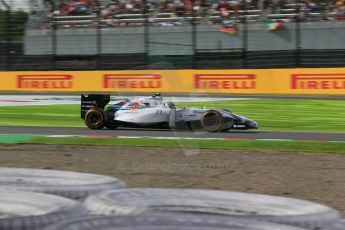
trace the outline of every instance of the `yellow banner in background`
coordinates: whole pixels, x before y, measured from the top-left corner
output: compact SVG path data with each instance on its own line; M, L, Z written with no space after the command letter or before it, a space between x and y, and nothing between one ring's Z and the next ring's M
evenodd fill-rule
M204 93L217 94L290 94L301 95L305 94L318 95L345 95L345 68L315 68L311 69L259 69L231 70L144 70L122 71L60 71L38 72L1 72L0 75L1 82L0 87L0 92L19 92L23 93L27 92L68 93L86 93L90 92L105 93L143 93L158 92L176 94Z

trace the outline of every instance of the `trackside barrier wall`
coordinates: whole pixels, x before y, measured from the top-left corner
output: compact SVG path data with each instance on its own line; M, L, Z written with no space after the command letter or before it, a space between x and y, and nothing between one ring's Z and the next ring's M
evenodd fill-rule
M27 93L37 92L52 93L86 93L90 92L129 93L141 93L160 92L170 94L188 94L192 93L209 94L282 94L301 95L305 94L316 95L345 95L345 68L315 68L311 69L257 69L235 70L144 70L122 71L61 71L39 72L0 72L0 93L10 92Z

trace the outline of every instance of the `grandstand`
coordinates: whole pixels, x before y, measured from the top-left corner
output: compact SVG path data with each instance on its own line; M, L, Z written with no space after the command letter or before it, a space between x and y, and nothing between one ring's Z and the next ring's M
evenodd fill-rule
M343 66L345 59L345 19L345 0L328 1L324 0L278 0L246 0L244 5L241 0L128 0L31 0L31 10L28 21L23 28L14 25L15 21L12 14L4 14L6 25L0 31L0 68L4 70L17 70L74 69L78 70L89 69L124 69L137 68L159 62L167 62L176 68L279 68L302 67L330 67Z
M47 0L42 0L43 7L40 20L34 19L38 26L43 26L55 22L60 26L77 28L82 27L91 27L96 25L99 20L102 26L111 27L136 26L143 26L146 21L152 25L157 26L175 26L187 24L194 20L199 23L206 23L211 24L222 23L226 20L233 20L239 23L245 19L249 22L255 22L262 21L266 19L281 20L288 22L296 20L297 16L303 21L332 20L345 20L345 0L339 0L333 1L311 0L298 1L294 0L245 0L247 1L235 0L228 1L222 0L162 0L160 1L152 0Z

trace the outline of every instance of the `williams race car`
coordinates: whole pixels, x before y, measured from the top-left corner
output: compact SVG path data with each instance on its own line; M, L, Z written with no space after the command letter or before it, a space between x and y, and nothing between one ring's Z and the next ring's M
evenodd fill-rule
M257 129L258 125L256 122L227 110L215 110L192 108L177 108L173 102L162 103L162 97L159 93L155 93L152 97L139 97L122 100L110 106L108 104L110 101L110 95L99 95L93 94L81 96L81 117L85 122L86 126L92 129L102 129L105 127L109 129L115 129L118 127L143 128L174 129L196 130L201 129L212 132L226 131L230 129Z

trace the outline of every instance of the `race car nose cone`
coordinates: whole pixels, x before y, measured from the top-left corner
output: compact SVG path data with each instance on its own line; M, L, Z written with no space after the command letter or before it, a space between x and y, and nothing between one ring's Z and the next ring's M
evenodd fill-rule
M259 127L258 123L250 120L249 120L245 122L245 125L249 128L258 129Z

